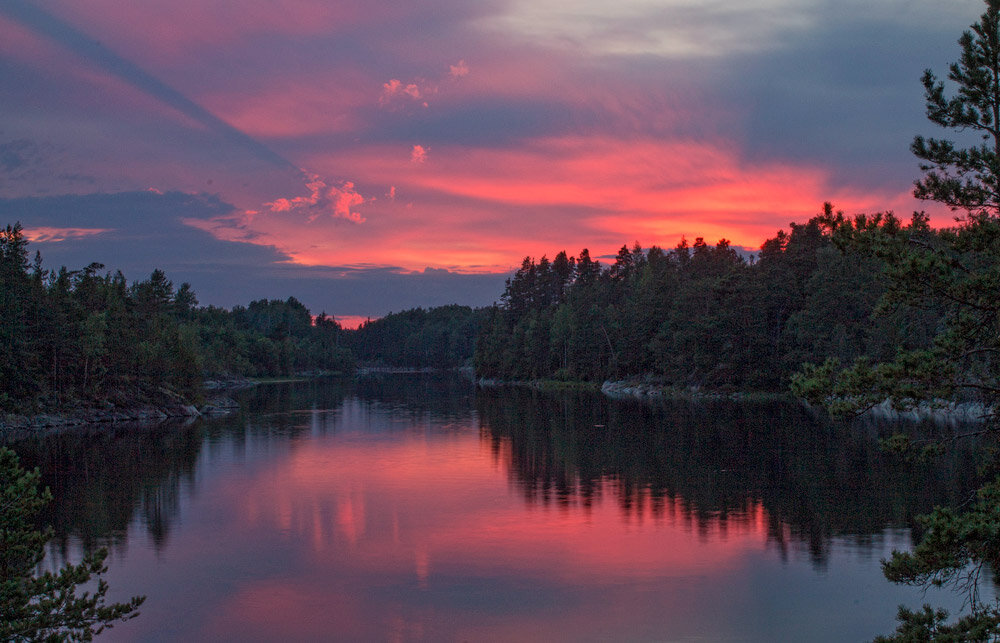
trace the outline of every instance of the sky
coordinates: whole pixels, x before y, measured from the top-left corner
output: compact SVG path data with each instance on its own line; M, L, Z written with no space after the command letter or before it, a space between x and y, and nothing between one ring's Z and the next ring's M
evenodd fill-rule
M791 222L805 222L829 201L846 213L927 209L941 225L951 217L909 195L920 168L908 149L914 134L943 135L925 119L920 75L928 67L942 76L959 54L958 37L985 9L980 0L744 0L296 0L0 0L0 226L19 221L47 267L79 268L96 261L137 281L159 267L176 283L190 282L202 303L229 307L263 298L295 298L350 325L394 311L446 304L489 305L502 293L504 280L523 258L589 249L592 256L612 257L622 245L674 247L681 238L727 239L752 251Z

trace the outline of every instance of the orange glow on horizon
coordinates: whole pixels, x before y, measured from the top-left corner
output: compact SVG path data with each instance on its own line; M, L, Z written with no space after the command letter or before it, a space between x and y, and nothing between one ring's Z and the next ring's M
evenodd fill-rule
M713 244L720 239L754 250L790 222L804 222L821 211L824 200L849 213L910 207L915 201L906 194L869 194L831 185L824 169L778 164L747 164L723 143L643 141L577 136L537 140L515 149L449 148L440 145L420 163L413 163L410 149L377 145L349 151L351 175L342 168L344 155L312 157L308 163L328 176L350 176L342 183L352 189L349 217L340 211L298 213L274 208L274 203L310 201L302 195L282 195L257 210L188 222L220 238L272 246L287 254L292 263L308 266L343 266L347 269L389 266L408 273L433 268L463 273L504 273L519 265L524 256L552 256L563 249L572 255L587 247L593 256L612 255L624 244L672 248L684 235L690 240L701 236Z
M93 236L112 231L108 228L89 228L55 227L37 226L39 227L24 228L23 233L26 240L33 242L59 242L71 239L76 239Z
M338 314L334 318L342 328L355 330L367 321L373 321L379 318L362 315L342 315Z

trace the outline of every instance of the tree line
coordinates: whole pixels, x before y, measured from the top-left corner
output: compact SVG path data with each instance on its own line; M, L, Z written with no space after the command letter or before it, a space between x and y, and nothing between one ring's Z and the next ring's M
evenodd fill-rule
M346 337L347 344L360 362L390 367L443 368L455 368L469 365L474 351L474 345L487 310L458 305L447 305L427 309L417 308L389 314L381 318L364 322L357 330L347 332Z
M344 331L332 317L322 314L314 319L307 308L293 297L283 300L261 300L229 310L213 306L201 307L189 283L175 287L162 271L155 269L147 279L129 284L121 272L102 274L103 266L95 262L80 270L44 269L39 252L29 263L27 243L19 223L0 228L0 409L22 412L133 396L163 385L179 392L193 392L209 376L279 376L307 370L350 372L355 367L352 354L343 344Z
M0 230L0 405L9 411L51 407L78 400L101 400L120 390L164 385L179 391L193 391L207 377L291 375L305 371L351 372L356 361L383 366L449 368L473 365L479 377L509 380L549 379L599 382L611 379L644 378L677 388L722 391L784 391L804 363L890 361L898 350L928 349L945 313L943 307L886 304L888 259L856 245L836 244L835 232L845 219L828 204L822 213L770 238L754 256L738 252L724 239L712 246L699 237L691 246L684 239L670 250L624 246L606 266L583 250L575 258L562 251L554 259L526 257L495 306L477 309L456 305L406 310L363 323L357 330L346 330L324 312L315 317L298 299L260 300L230 309L200 305L189 283L176 287L160 269L131 285L120 272L106 272L96 263L79 270L45 270L39 254L29 263L27 242L18 223ZM929 228L924 220L924 236L946 234Z
M691 246L683 239L674 249L623 247L606 267L583 250L575 258L559 251L554 260L526 258L507 284L500 304L491 309L476 343L475 368L483 377L518 380L543 378L592 381L650 376L665 385L695 389L783 391L803 363L837 358L846 364L864 355L877 360L889 359L899 347L927 346L938 322L940 311L901 306L873 319L873 313L886 290L885 261L859 249L835 247L831 236L839 216L828 203L823 213L767 240L754 256L738 253L725 238L712 247L699 237Z

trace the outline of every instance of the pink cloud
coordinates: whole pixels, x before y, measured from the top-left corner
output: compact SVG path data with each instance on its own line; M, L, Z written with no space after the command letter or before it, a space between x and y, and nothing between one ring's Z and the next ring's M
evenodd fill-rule
M850 211L895 207L904 213L910 200L902 193L868 193L832 183L824 166L770 161L747 163L737 146L706 130L725 119L703 104L693 88L602 75L566 56L482 38L472 75L464 58L449 66L455 51L469 51L467 41L409 51L409 42L372 43L388 56L405 54L408 67L425 70L426 78L354 64L331 64L312 50L241 49L234 41L252 42L262 34L283 34L288 37L328 35L355 20L367 20L354 0L341 5L305 0L277 16L250 0L251 12L183 0L175 6L92 0L105 17L91 18L66 0L53 0L60 13L97 38L109 37L109 47L149 64L150 72L169 81L229 124L267 141L299 166L314 170L304 193L224 155L209 149L196 123L177 136L147 136L129 121L134 113L181 120L171 108L132 98L142 108L115 112L115 127L134 129L130 143L112 156L99 154L99 144L84 149L97 168L118 182L128 166L128 180L144 185L217 192L242 212L192 224L223 238L274 246L305 265L379 265L419 271L428 266L469 272L505 270L524 256L590 247L597 255L613 251L623 243L672 245L681 235L728 239L752 248L780 227L809 217L827 199ZM460 107L526 99L536 103L565 105L569 117L593 108L568 135L517 137L495 147L403 136L407 114L392 114L393 132L378 130L387 118L371 109L374 97L382 108L419 111L431 100ZM183 56L170 60L146 53L128 26L158 24L151 51L196 49L219 55L226 65L200 64L195 75ZM10 32L47 56L43 65L57 73L83 74L85 64L63 65L59 50L0 22L0 36ZM96 120L106 105L139 92L91 92ZM104 144L110 131L87 124L72 133ZM91 69L95 88L118 83ZM198 154L178 155L182 140ZM429 145L434 145L433 165L426 164ZM0 37L0 54L21 46L4 45ZM197 24L176 14L198 14ZM333 181L319 177L352 177L353 181ZM115 29L105 18L117 15ZM379 194L378 202L362 194Z
M428 98L440 93L445 81L458 79L469 74L469 68L463 59L455 65L449 65L449 73L443 78L432 80L421 78L405 83L398 79L394 78L383 84L378 103L381 108L399 109L409 104L417 104L425 108L429 106Z
M367 23L375 23L393 18L398 12L411 13L405 6L379 7L360 0L345 0L333 3L325 0L301 0L284 4L276 12L272 3L265 0L248 0L239 4L221 3L206 3L201 0L177 0L168 3L146 2L124 2L120 0L91 0L84 4L71 0L56 0L51 11L86 29L94 37L113 44L124 53L148 59L152 57L165 62L194 58L206 51L243 44L252 45L265 33L287 36L313 36L340 33Z
M285 213L304 214L307 221L312 222L322 216L362 223L366 220L361 214L353 210L354 207L365 203L366 199L356 190L353 182L345 181L338 185L329 185L317 175L310 175L306 186L310 191L310 195L287 198L280 198L264 204L272 213ZM248 211L247 215L256 214L256 211Z
M456 65L449 65L449 75L454 78L460 78L465 76L469 74L469 68L464 60L460 60Z
M59 242L84 238L94 236L111 231L113 229L103 228L92 228L56 227L38 226L40 227L25 228L23 232L26 239L32 242Z
M287 219L261 215L240 223L256 235L254 243L277 246L289 254L294 262L307 265L383 265L417 272L428 266L462 272L501 272L517 265L525 255L551 255L564 248L572 254L587 246L593 254L612 254L624 243L672 247L684 234L690 239L701 236L713 243L724 236L735 244L755 249L778 229L818 213L825 199L851 213L893 207L905 213L909 201L903 192L869 193L833 184L825 168L798 164L746 162L733 146L721 141L633 139L583 135L540 139L503 149L435 145L434 166L414 162L421 152L414 148L408 158L400 155L395 144L356 146L333 153L317 153L306 160L327 175L351 174L362 185L389 191L390 198L366 202L365 212L371 216L365 226L334 226L336 217L311 217L309 227L287 225ZM313 210L322 192L318 186L306 197L273 201L270 211ZM219 221L215 235L236 234L233 221Z
M432 87L426 87L422 89L414 82L404 84L399 79L392 79L388 82L383 84L382 92L379 99L378 103L380 107L390 108L408 103L417 102L424 107L428 106L427 101L423 98L428 94L436 93L436 89Z
M255 78L230 81L223 86L213 87L202 94L201 102L214 113L224 116L226 121L235 127L254 136L276 139L298 138L352 132L362 126L365 111L370 109L371 96L366 87L370 81L362 72L349 67L311 72L303 75L260 75Z

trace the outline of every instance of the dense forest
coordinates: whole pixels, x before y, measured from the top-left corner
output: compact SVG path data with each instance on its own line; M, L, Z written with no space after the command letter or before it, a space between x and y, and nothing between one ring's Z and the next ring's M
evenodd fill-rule
M211 306L200 307L189 283L175 288L163 272L155 269L147 279L129 284L120 272L100 274L104 266L94 263L80 270L46 270L38 253L29 264L27 242L18 223L0 230L0 409L22 412L57 407L72 403L94 403L137 396L163 385L179 392L193 392L206 376L275 376L310 370L349 372L354 368L352 353L342 346L344 332L334 319L322 313L314 320L307 307L291 297L284 301L262 300L228 310Z
M791 224L791 232L780 231L749 259L722 240L713 247L699 237L691 246L683 240L671 250L622 247L613 263L604 267L584 249L576 258L559 251L554 260L525 258L520 269L509 279L500 304L491 310L476 343L475 370L483 377L516 380L544 378L596 381L642 376L682 389L787 391L790 376L805 363L835 358L846 364L864 355L878 361L892 357L897 349L928 346L941 313L933 308L883 307L873 316L886 288L885 265L879 258L856 248L836 248L831 235L839 217L828 204L823 213L804 224Z
M175 287L161 270L130 284L121 273L102 273L103 266L94 263L80 270L45 270L38 254L29 263L27 243L17 223L0 232L0 407L10 410L56 407L74 401L101 401L117 391L164 385L180 392L194 391L206 377L276 376L307 372L350 372L356 363L390 367L449 368L473 365L479 377L509 380L551 379L595 382L640 377L677 388L722 391L783 391L802 364L835 358L845 365L862 356L878 361L892 358L897 350L927 347L943 314L939 310L904 306L876 309L886 290L884 260L862 249L835 246L832 234L839 217L828 205L824 213L768 239L755 256L740 254L724 240L712 247L699 238L690 246L683 240L673 249L624 247L607 267L582 250L576 258L559 251L553 260L526 258L510 279L498 305L479 309L455 305L395 312L347 331L325 312L315 317L296 299L256 301L229 309L200 305L189 283Z
M387 315L379 319L366 321L356 331L347 331L346 343L360 362L390 367L441 368L455 368L469 365L473 354L475 340L488 309L473 309L467 306L450 305L427 309L417 308Z

